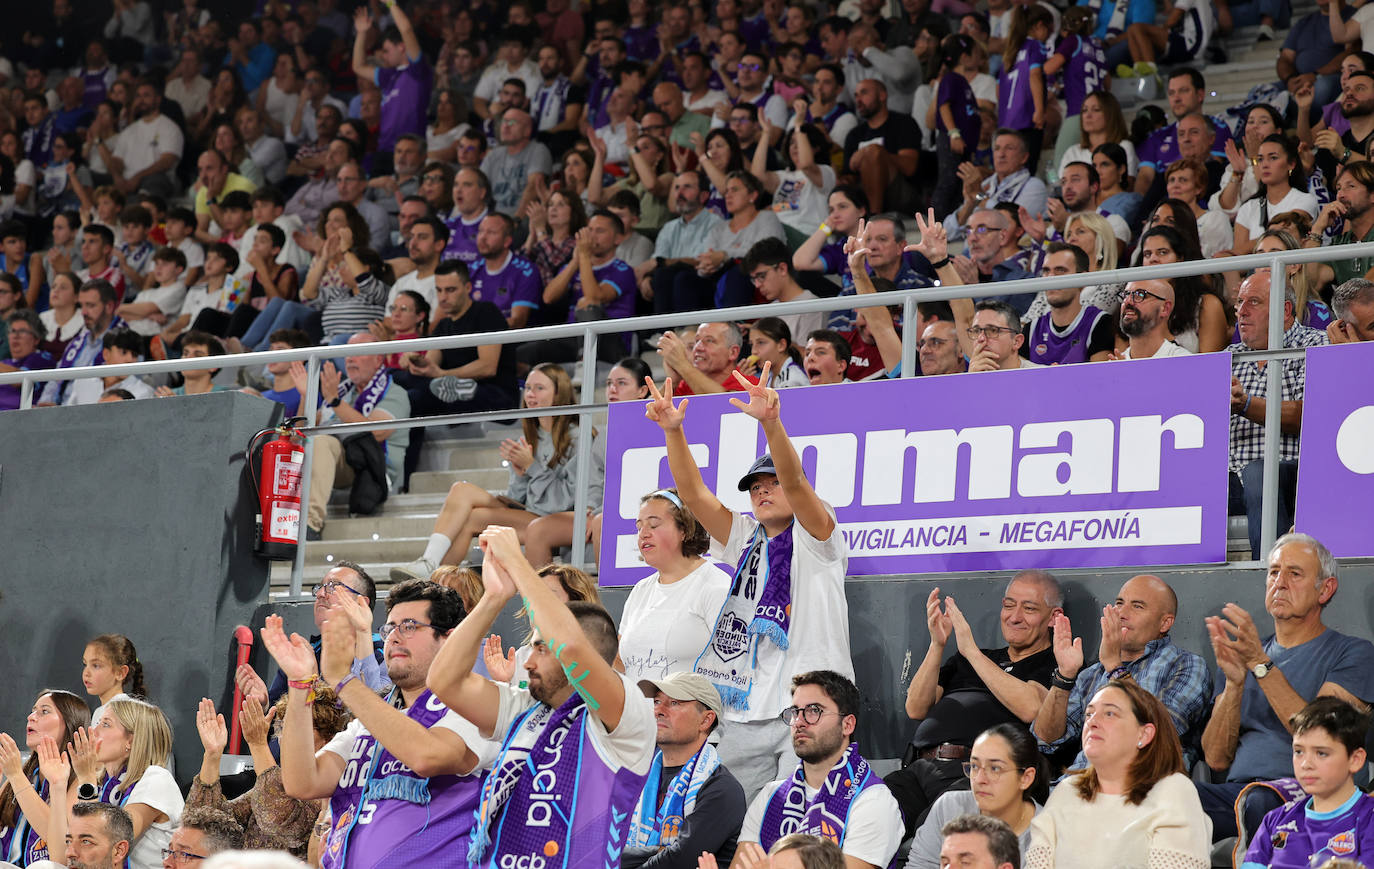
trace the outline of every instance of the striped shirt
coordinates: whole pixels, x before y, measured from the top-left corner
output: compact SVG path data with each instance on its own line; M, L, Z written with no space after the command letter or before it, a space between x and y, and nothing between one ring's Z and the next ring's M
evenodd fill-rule
M342 282L326 287L321 285L320 296L323 304L322 323L326 339L367 331L368 326L372 321L381 319L386 315L385 306L390 288L368 272L357 280L358 289L355 295L348 284Z

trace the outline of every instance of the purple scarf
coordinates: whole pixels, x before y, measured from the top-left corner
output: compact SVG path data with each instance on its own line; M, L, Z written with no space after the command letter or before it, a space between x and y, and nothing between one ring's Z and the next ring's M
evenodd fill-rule
M718 616L711 640L695 662L694 670L716 684L726 707L748 710L754 669L757 665L757 644L765 637L780 649L788 649L792 598L791 579L794 523L772 539L767 538L761 524L757 525L752 539L740 557L730 592ZM753 656L748 667L733 663L753 646Z
M357 391L357 395L352 404L355 410L365 416L371 413L377 404L383 397L391 382L391 378L385 365L382 365L367 383ZM338 396L342 400L350 390L354 389L354 384L349 380L345 379L340 382Z
M473 818L480 789L479 775L420 777L366 732L355 740L338 786L329 803L333 826L321 846L321 866L327 869L392 865L433 865L455 859L460 866L465 856L468 828ZM426 689L407 710L407 717L430 729L448 713L448 708Z
M648 776L623 768L614 771L603 762L595 746L589 744L588 711L581 695L574 693L556 710L542 703L534 706L511 725L495 765L485 779L467 854L468 865L491 867L542 865L546 869L595 866L618 869L632 811Z
M91 336L90 330L84 327L68 345L57 367L61 369L72 367L84 349ZM124 328L128 325L121 318L116 315L112 319L105 333L120 328ZM94 365L103 364L103 347L89 364Z
M0 830L0 859L21 866L26 866L38 861L49 859L49 849L42 835L35 830L16 806L16 816L14 825ZM36 770L31 780L40 798L46 803L48 799L48 784Z
M859 753L856 742L850 744L838 762L829 772L815 798L808 803L803 765L799 764L791 779L780 784L769 799L759 831L759 844L767 851L779 838L799 832L825 838L842 847L849 814L855 800L863 791L882 782Z

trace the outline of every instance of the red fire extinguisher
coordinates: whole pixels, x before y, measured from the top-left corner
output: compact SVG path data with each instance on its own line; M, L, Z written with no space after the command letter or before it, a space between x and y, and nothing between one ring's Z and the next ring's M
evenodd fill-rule
M259 506L255 552L269 559L286 560L294 558L302 521L301 475L304 458L304 438L296 427L306 421L302 416L285 420L278 428L264 430L255 434L248 445L248 456L261 455L260 463L252 477ZM277 437L262 443L264 439L273 435Z

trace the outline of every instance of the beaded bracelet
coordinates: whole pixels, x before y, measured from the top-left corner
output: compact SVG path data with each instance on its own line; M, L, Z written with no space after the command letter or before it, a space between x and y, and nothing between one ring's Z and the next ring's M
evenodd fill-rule
M291 689L304 690L308 691L305 701L307 705L311 705L317 698L318 694L316 689L319 683L318 677L312 677L308 680L288 680L288 687Z

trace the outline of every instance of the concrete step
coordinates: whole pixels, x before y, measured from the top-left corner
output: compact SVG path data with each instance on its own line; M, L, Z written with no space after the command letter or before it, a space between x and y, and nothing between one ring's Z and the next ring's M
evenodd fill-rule
M411 494L436 494L441 496L447 493L455 482L466 481L494 492L505 492L510 478L508 469L498 466L490 468L472 468L450 471L418 471L411 476L410 489Z
M429 536L438 511L418 510L390 515L385 514L368 517L329 517L323 530L324 542L368 539L378 541L400 537Z

